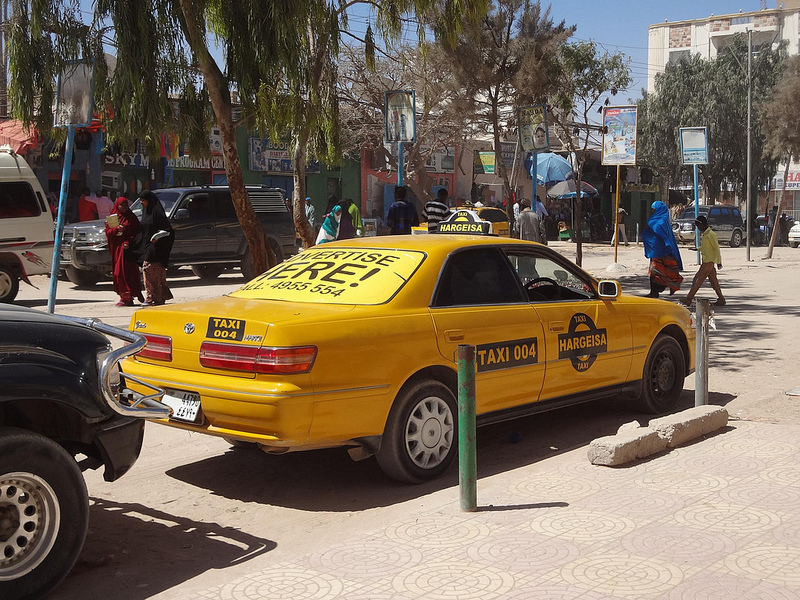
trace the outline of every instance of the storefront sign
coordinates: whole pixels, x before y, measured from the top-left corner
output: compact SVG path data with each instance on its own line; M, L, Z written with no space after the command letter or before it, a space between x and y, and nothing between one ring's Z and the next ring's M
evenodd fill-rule
M288 142L273 143L268 139L250 137L249 142L249 167L251 171L264 172L290 173L294 172L294 164L290 152L290 146ZM306 165L306 173L319 173L319 163L314 160Z
M118 154L104 154L104 166L129 167L150 168L150 159L148 155L139 153L122 153Z
M184 156L168 160L168 167L176 169L199 170L224 170L224 161L222 156L215 156L208 158L192 158L188 156Z
M425 165L426 170L430 172L443 173L451 173L455 171L455 147L446 147L437 149L431 153ZM428 151L430 147L422 146L420 150L424 153Z
M495 174L495 151L484 152L476 151L474 154L474 163L473 174Z

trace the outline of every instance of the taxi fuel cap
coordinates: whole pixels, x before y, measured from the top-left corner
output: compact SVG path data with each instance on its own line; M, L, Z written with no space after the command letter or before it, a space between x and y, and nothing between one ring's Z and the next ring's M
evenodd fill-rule
M435 231L436 233L451 234L486 235L492 235L491 223L487 221L481 220L477 213L471 210L459 209L451 214L448 218L438 223Z

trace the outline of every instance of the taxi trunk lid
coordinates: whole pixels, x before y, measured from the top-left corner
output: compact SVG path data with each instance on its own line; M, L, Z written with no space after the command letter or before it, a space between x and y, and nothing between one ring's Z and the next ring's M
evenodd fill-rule
M270 329L290 321L294 324L309 319L318 321L353 309L351 305L326 305L232 298L227 296L222 298L144 309L133 314L130 329L146 336L165 336L171 339L171 360L167 361L137 355L136 360L183 370L221 373L230 376L252 378L256 375L252 372L219 370L203 366L200 361L200 350L203 342L217 342L258 347L269 344L267 337ZM314 343L307 340L298 340L298 344Z

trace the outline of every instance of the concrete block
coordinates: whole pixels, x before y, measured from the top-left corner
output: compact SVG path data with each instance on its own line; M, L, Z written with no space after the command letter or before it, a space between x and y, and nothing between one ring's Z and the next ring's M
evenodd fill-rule
M667 442L668 447L672 448L727 426L728 414L724 408L717 406L701 406L688 409L675 414L651 420L648 426Z
M626 424L617 435L607 436L593 440L589 445L588 454L589 459L592 464L611 466L616 466L663 451L667 448L667 442L651 429L642 427L622 429L631 424Z
M641 424L637 421L632 421L619 426L617 433L619 434L630 431L635 431L641 428Z

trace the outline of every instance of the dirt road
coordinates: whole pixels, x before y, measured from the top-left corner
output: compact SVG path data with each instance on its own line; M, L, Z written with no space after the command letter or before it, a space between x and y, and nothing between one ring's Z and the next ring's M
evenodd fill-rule
M182 598L299 554L304 554L441 503L450 496L457 505L457 473L453 469L440 481L409 487L388 481L372 459L355 464L342 449L272 456L257 451L233 450L222 440L148 424L144 447L137 465L117 483L105 483L100 473L88 472L86 478L92 503L89 535L76 568L52 597L59 600L93 598L140 600L147 598ZM731 415L752 420L800 423L800 400L784 393L800 384L798 331L800 324L800 249L777 248L773 261L759 260L765 249L752 248L753 262L744 263L745 249L722 248L724 264L720 277L729 305L717 310L711 343L709 385L711 403L726 405ZM523 466L556 462L598 436L613 433L619 425L641 416L621 400L572 408L484 428L479 431L479 478L510 473ZM60 281L57 312L98 317L114 325L127 326L132 309L113 306L116 300L109 282L91 290L78 290ZM606 272L614 253L607 245L584 248L584 266L598 277L620 278L625 293L644 294L648 290L645 259L641 247L620 248L619 262L628 268L622 273ZM186 270L170 280L177 300L211 297L230 291L243 282L238 274L225 275L211 285L203 285ZM19 303L45 310L48 279L38 278L39 291L23 285ZM694 377L688 377L682 401L684 408L694 404ZM694 253L683 251L688 286L694 270ZM553 247L574 259L574 245L556 242ZM700 295L714 295L708 287Z

